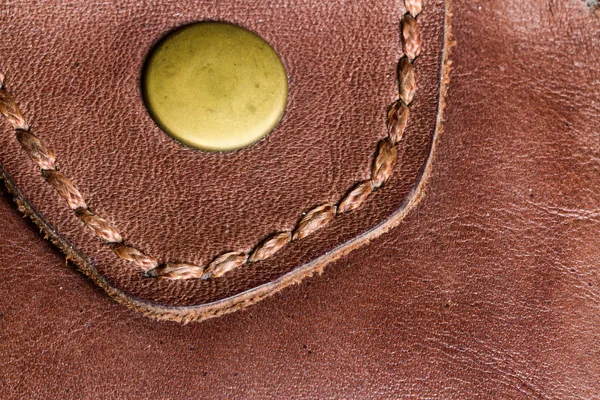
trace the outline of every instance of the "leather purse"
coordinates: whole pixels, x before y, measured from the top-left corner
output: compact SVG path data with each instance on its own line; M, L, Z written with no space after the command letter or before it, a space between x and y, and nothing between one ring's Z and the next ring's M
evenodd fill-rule
M1 359L5 361L0 386L5 398L297 398L471 398L594 397L600 388L595 324L598 320L598 193L600 26L593 1L525 2L410 1L302 2L240 0L213 2L58 2L42 6L26 0L3 6L0 111L5 118L0 149L0 166L7 189L0 204L0 264L6 273L0 283ZM281 56L289 75L289 94L285 117L275 130L253 146L231 153L207 153L182 146L163 133L146 110L140 85L144 59L167 31L197 20L223 20L244 26L265 38ZM32 221L21 219L17 207Z

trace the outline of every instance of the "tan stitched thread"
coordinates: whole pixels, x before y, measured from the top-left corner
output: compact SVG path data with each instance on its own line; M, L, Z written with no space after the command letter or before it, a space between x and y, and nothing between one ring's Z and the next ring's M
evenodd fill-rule
M139 250L133 247L126 245L122 243L117 243L110 246L117 256L125 260L133 263L145 271L149 271L154 269L158 266L158 262L152 257L147 256Z
M420 54L422 47L420 32L420 28L415 18L408 13L403 16L402 22L402 27L403 49L405 54L411 62Z
M418 14L420 14L422 7L421 0L405 0L404 3L406 8L410 15L416 18Z
M41 170L50 170L55 169L55 156L52 150L45 147L37 137L27 130L16 129L16 133L17 139L30 157L34 163L35 163L39 166Z
M157 260L138 249L125 243L119 232L106 221L88 208L84 198L72 182L56 168L56 156L30 129L17 104L4 87L5 76L0 71L0 112L13 127L17 139L32 161L39 167L44 178L68 204L78 218L99 237L104 240L117 256L132 263L143 270L148 277L158 277L175 280L201 278L206 279L217 278L249 262L257 262L272 256L291 242L307 237L328 224L336 215L353 211L361 207L373 191L384 185L392 174L397 155L396 146L402 138L408 120L410 107L416 90L416 80L413 62L422 50L420 31L417 18L421 11L421 0L405 0L406 14L401 18L401 37L404 55L398 65L399 99L389 107L387 115L388 137L380 141L371 171L371 179L359 183L343 197L338 206L331 204L324 204L310 210L301 218L293 232L282 232L272 235L249 252L228 252L216 258L206 267L183 263L169 263L159 264Z
M87 209L87 205L82 195L69 179L61 172L54 169L49 170L42 170L42 175L46 180L58 193L67 203L73 210L80 209Z
M407 125L409 114L409 109L405 103L401 100L398 100L390 106L387 117L387 121L388 133L391 141L396 144L400 141L403 135L405 129Z
M244 252L229 252L218 257L208 266L201 277L202 279L217 278L222 276L226 273L235 269L246 263L248 258L248 254Z
M122 236L103 219L90 210L86 208L79 208L74 211L81 221L91 229L99 236L103 239L108 243L119 243L123 241Z
M258 245L251 255L248 260L250 262L256 262L267 259L273 255L286 245L292 240L292 232L282 232L280 233L274 234Z
M192 264L180 263L181 264L173 263L166 263L146 272L146 276L151 277L160 277L164 279L179 280L193 279L201 277L205 269Z
M379 143L377 156L373 164L372 176L371 180L374 188L379 188L387 181L393 172L393 168L397 155L397 151L395 145L392 143L390 138L385 138Z
M399 78L399 94L400 98L404 104L409 105L412 101L414 97L416 90L416 79L413 64L409 61L407 57L403 57L399 63L399 70L398 74Z
M360 207L372 192L374 188L371 180L367 180L360 183L353 188L348 194L340 203L338 207L338 213L340 214L352 211Z
M320 229L329 223L335 216L337 212L337 206L330 204L324 204L317 207L308 212L299 222L292 236L292 240L298 240L308 236Z

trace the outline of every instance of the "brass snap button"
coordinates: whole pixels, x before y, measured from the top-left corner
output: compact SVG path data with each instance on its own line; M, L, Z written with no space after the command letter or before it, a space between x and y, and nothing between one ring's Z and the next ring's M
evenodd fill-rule
M287 74L280 58L270 45L256 34L233 24L218 22L200 22L179 29L171 33L155 47L147 61L142 82L146 105L155 121L164 131L177 140L191 147L211 151L229 151L239 149L254 143L270 132L282 117L286 104L288 88Z

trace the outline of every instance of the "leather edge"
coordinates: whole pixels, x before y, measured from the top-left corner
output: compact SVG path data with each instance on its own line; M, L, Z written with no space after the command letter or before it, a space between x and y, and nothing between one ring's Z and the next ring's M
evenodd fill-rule
M193 321L202 321L213 318L245 308L284 289L290 285L299 283L317 273L321 274L326 265L339 259L387 232L401 223L404 219L420 202L424 197L440 135L443 131L443 115L446 104L445 100L450 78L451 65L450 54L455 44L451 30L452 11L451 0L445 0L443 51L440 72L440 90L435 128L430 148L415 185L396 212L381 224L343 244L316 259L293 270L273 281L219 301L192 306L172 307L151 303L129 295L115 287L93 266L91 262L53 228L24 196L10 176L0 167L0 176L20 211L37 225L48 240L56 246L65 256L68 261L72 261L83 274L90 278L111 297L118 302L153 319L161 321L172 321L186 324Z

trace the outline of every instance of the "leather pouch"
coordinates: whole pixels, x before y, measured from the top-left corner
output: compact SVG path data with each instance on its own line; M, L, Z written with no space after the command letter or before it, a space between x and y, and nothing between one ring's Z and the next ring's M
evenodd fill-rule
M215 279L156 279L146 272L167 262L207 266L226 251L250 251L275 232L293 232L312 209L326 203L337 205L360 182L371 179L380 141L388 137L388 109L400 96L398 66L404 56L401 21L408 9L402 1L241 1L203 2L14 1L0 6L0 70L3 74L2 113L9 118L0 131L0 164L10 192L0 194L0 398L318 398L595 398L600 393L598 345L599 305L600 105L600 24L593 1L452 0L452 11L441 1L424 1L418 16L422 53L414 59L415 91L392 169L383 184L353 211L336 215L306 237L290 243L261 262L245 263ZM282 57L290 75L290 99L282 126L254 146L228 155L204 153L179 146L152 123L141 99L139 81L143 61L154 44L170 29L200 19L222 19L248 27L267 39ZM36 138L55 154L56 167L80 193L88 209L118 231L124 243L157 262L147 270L121 258L90 226L91 215L74 211L52 173L42 173L35 150ZM113 297L151 317L181 321L198 320L240 308L331 264L322 276L287 289L244 311L196 324L159 323L119 305L64 263L64 257L37 234L37 226L81 269ZM36 223L21 219L11 199Z
M292 5L257 1L173 2L150 8L139 2L62 4L32 9L30 3L11 4L1 57L3 64L2 112L14 131L5 126L0 155L6 183L22 209L79 268L118 301L155 318L183 321L200 320L248 305L322 270L326 264L359 247L398 224L422 198L441 124L450 42L447 5L442 0L429 2L423 9L420 1L372 1L324 4L318 1ZM168 137L154 122L145 108L140 83L145 58L166 32L196 20L224 20L254 30L274 46L287 68L291 85L285 118L267 138L248 148L230 153L210 153L187 148Z

